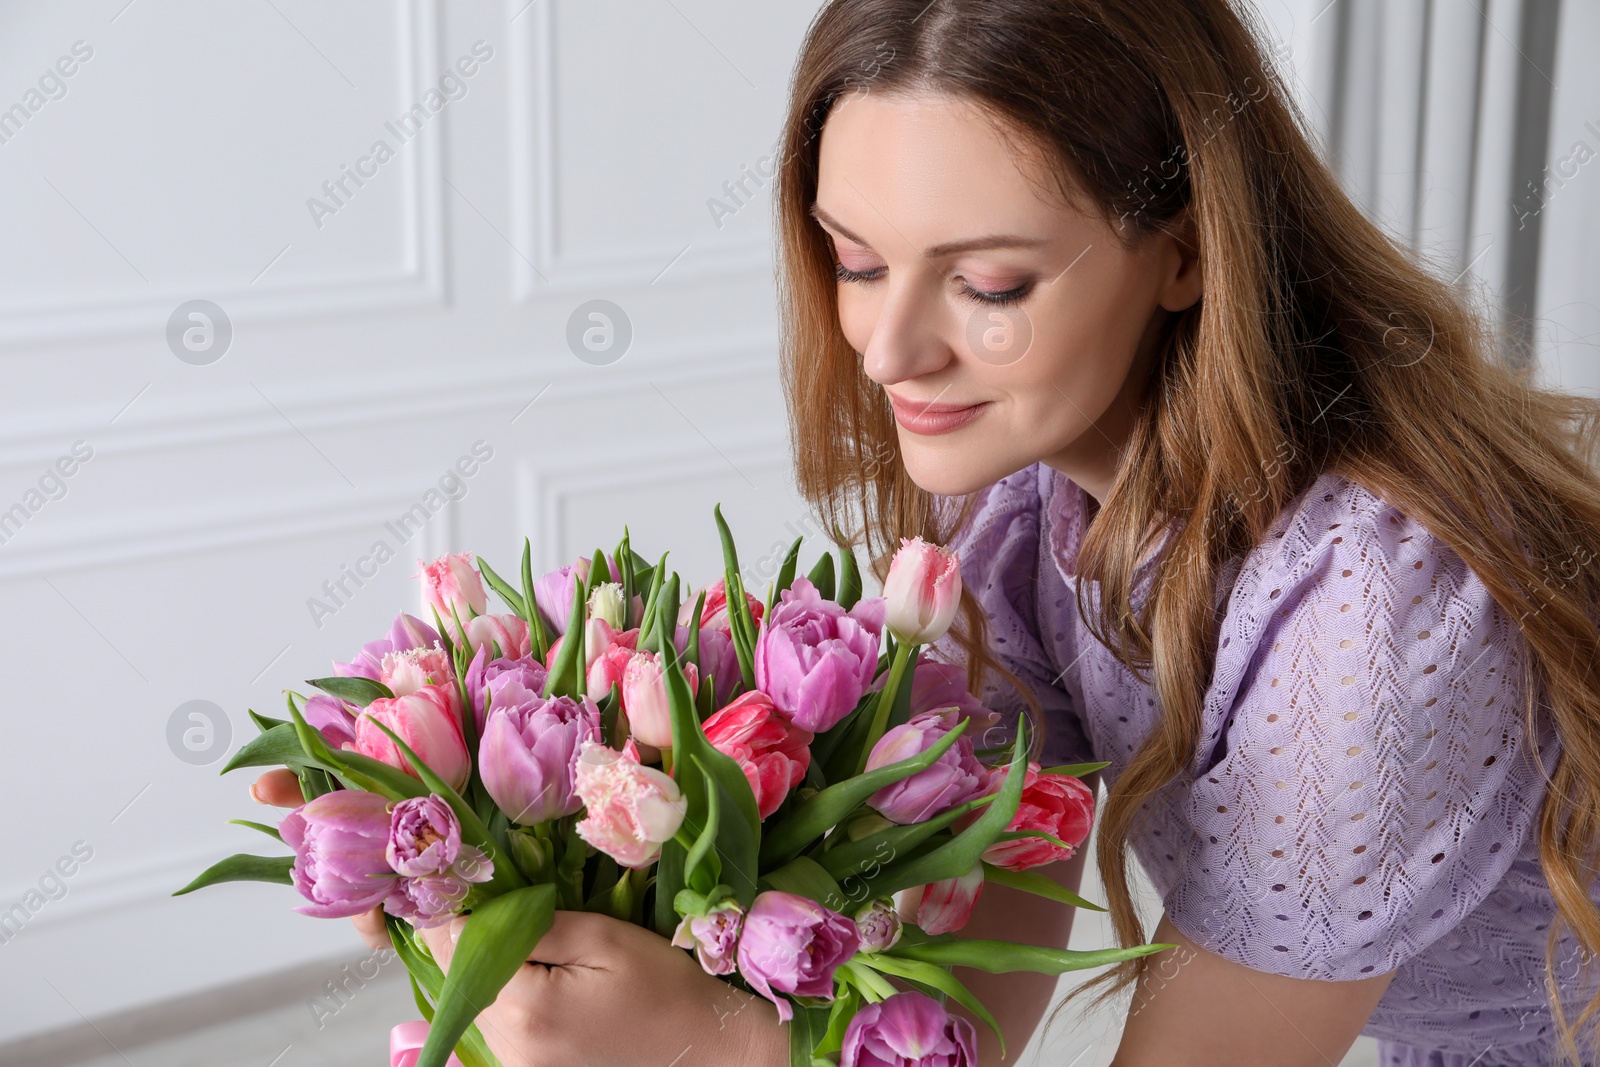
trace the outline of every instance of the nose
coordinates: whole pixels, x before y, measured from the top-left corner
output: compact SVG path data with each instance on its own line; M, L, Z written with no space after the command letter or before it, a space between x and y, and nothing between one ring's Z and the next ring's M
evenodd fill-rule
M880 385L887 386L935 372L948 364L954 353L943 336L940 327L939 302L915 285L916 279L907 277L907 284L896 287L892 281L879 307L869 341L862 354L864 373Z

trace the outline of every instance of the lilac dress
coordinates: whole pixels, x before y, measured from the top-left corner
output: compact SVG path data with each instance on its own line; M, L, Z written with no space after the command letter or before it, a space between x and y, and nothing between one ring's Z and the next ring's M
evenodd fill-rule
M1537 813L1560 748L1543 708L1536 763L1526 737L1518 680L1524 646L1517 626L1458 555L1358 483L1326 473L1279 516L1263 542L1219 574L1220 646L1203 713L1202 741L1187 774L1161 791L1134 849L1178 930L1208 950L1253 969L1305 979L1345 980L1398 971L1363 1031L1379 1040L1384 1067L1527 1067L1554 1062L1554 1028L1544 980L1546 936L1555 908L1537 859ZM1036 464L987 488L971 522L954 540L964 579L988 612L994 653L1034 689L1045 711L1047 763L1111 761L1103 774L1109 786L1160 716L1154 692L1123 667L1077 616L1075 563L1085 527L1087 494L1063 474ZM1590 990L1577 988L1579 946L1567 931L1555 958L1567 1018L1575 1019ZM1020 711L1021 699L992 672L985 700L996 709ZM1154 568L1148 560L1136 574L1135 605L1143 603ZM959 662L960 650L946 637L933 654Z

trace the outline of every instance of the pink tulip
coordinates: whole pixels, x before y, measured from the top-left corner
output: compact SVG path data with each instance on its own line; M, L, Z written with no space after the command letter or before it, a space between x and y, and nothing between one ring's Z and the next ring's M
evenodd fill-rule
M841 1067L978 1067L976 1028L969 1020L952 1014L936 1000L918 991L905 991L894 994L877 1003L867 1003L851 1018L843 1036L839 1062Z
M1017 812L1007 827L1007 831L1037 831L1049 834L1069 846L1065 848L1039 838L1023 838L993 843L981 855L984 861L1016 872L1071 857L1090 835L1096 796L1084 782L1072 776L1040 774L1039 764L1030 762L1027 767L1022 794ZM998 768L991 776L991 785L997 790L1005 775ZM960 821L968 823L982 812L974 812Z
M699 623L701 629L714 629L730 635L732 628L729 620L725 578L718 578L705 588L706 596ZM754 623L759 627L764 609L762 603L747 591L745 597ZM679 626L688 626L697 596L690 596L680 608L677 622Z
M639 634L639 628L618 632L602 620L593 620L594 630L592 635L586 635L587 650L594 647L596 635L604 644L596 654L588 657L587 694L592 701L601 701L608 695L613 684L621 686L626 667L632 657Z
M737 948L738 971L753 991L773 1002L781 1022L793 1019L792 1005L779 993L830 1000L834 994L834 971L856 954L861 940L853 920L805 897L781 891L769 890L759 893L746 913Z
M809 745L814 735L787 723L765 693L752 689L703 721L703 730L714 748L738 762L755 796L760 818L765 819L775 812L792 789L803 780L810 763Z
M473 614L482 614L487 608L487 594L479 575L473 566L472 554L445 554L430 562L422 562L418 577L422 577L422 615L428 619L436 610L440 620L459 639L452 617L452 609L464 624Z
M917 925L926 933L934 935L958 931L967 924L984 885L983 865L977 864L967 874L954 878L940 880L906 892L901 907L914 907Z
M420 778L392 740L376 724L380 722L396 734L436 773L458 791L468 780L471 764L453 697L444 687L428 685L409 695L373 700L357 719L354 748L363 754L398 768L415 777Z
M440 646L436 644L430 647L416 648L389 652L382 657L379 680L397 696L409 695L428 685L446 686L453 685L453 667L448 656Z
M663 668L659 654L647 651L635 651L628 660L621 683L622 705L628 721L631 735L643 743L659 749L672 747L671 715L666 690ZM693 663L683 660L682 667L691 695L697 692L699 684L698 671Z
M923 822L994 789L988 769L976 758L969 728L927 768L882 788L872 794L867 803L885 817L903 825ZM870 771L918 755L934 745L958 724L958 712L951 708L917 714L906 723L888 730L872 749L864 769Z
M901 547L895 554L884 587L884 597L887 606L886 625L900 641L910 644L927 644L943 636L952 624L959 602L962 587L957 557L942 547L928 543L917 537L901 539Z
M779 603L761 628L754 652L754 677L756 688L768 694L781 712L796 726L818 734L831 728L852 711L872 683L876 672L885 604L882 598L864 598L847 612L836 601L824 600L809 579L800 576L781 594Z
M672 838L677 832L686 813L687 801L674 781L658 769L641 765L631 743L624 753L590 741L584 741L577 763L574 787L586 809L585 816L575 827L580 837L627 868L646 868L659 858L662 843Z
M498 645L499 653L495 656L493 646L488 649L492 659L519 659L530 654L530 631L527 623L517 616L508 614L498 615L483 614L475 617L465 622L466 638L474 652L485 646Z

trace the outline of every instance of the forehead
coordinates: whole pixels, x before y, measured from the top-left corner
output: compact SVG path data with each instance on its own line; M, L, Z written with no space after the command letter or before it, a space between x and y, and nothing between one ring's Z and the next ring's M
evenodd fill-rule
M824 126L819 151L818 204L860 236L900 230L907 240L920 236L931 244L952 229L1045 229L1072 211L1052 190L1057 179L1033 141L970 101L944 94L871 91L849 94L836 102Z

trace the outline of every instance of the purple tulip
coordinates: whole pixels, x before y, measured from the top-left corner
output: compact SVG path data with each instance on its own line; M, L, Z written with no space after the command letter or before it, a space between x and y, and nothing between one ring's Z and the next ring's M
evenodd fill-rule
M313 799L288 814L280 823L280 835L296 854L291 873L296 888L310 903L295 910L315 917L338 918L362 914L384 900L394 887L396 876L386 857L391 821L385 797L359 790L338 790Z
M383 657L391 652L430 647L440 641L437 632L421 620L402 612L394 621L387 637L367 643L352 661L333 664L335 675L343 677L354 676L364 677L377 681L381 678Z
M909 713L913 716L925 711L956 707L963 717L975 720L969 730L980 733L1000 722L1000 715L985 706L969 692L966 685L967 671L962 667L919 656L913 674Z
M505 673L489 684L490 711L480 748L479 770L485 787L498 806L515 824L532 825L575 813L583 806L574 789L576 761L584 741L602 742L600 710L589 699L562 696L546 699L524 686L516 673Z
M547 675L546 668L530 655L515 659L505 658L490 660L487 646L480 646L466 672L464 680L473 709L477 734L481 737L484 729L486 700L491 682L502 676L514 676L522 688L536 695L544 693Z
M796 578L762 626L754 651L755 686L769 695L780 711L797 727L816 733L827 731L852 710L872 684L878 661L880 640L885 614L885 601L880 597L861 600L848 612L832 601L824 600L808 578Z
M964 732L931 766L875 792L868 800L869 805L891 821L904 825L922 822L989 791L989 772L975 756L969 732ZM871 751L864 769L870 771L918 755L943 738L959 721L960 713L951 708L920 713L884 734Z
M534 583L535 604L543 616L548 630L554 634L565 634L578 581L588 582L592 560L580 557L574 564L564 565L541 576ZM622 581L616 560L607 559L608 568L613 581Z
M410 798L397 802L392 810L390 835L386 855L389 865L402 876L415 877L438 874L451 868L463 852L459 821L447 802L434 793L427 796Z
M493 875L493 864L479 848L462 842L459 819L444 798L434 794L401 800L394 805L386 854L389 864L402 876L391 888L384 909L422 928L439 925L463 909L471 883L487 881Z
M881 898L872 901L857 911L855 921L862 939L860 951L866 953L876 953L885 951L897 944L903 934L903 925L893 900Z
M354 744L356 733L356 715L354 709L344 701L324 694L317 694L308 699L302 709L302 713L308 724L322 733L329 746L335 750L342 750L346 742Z
M745 913L734 902L727 902L712 909L705 915L688 915L683 917L672 938L672 945L686 949L693 948L702 967L708 974L721 975L732 973L736 967L736 950Z
M737 947L738 971L753 990L774 1003L781 1021L789 1021L793 1015L791 1004L777 993L832 999L834 970L856 954L861 940L854 921L805 897L770 889L757 896L746 914Z
M970 1021L952 1015L934 999L919 992L908 991L895 994L880 1002L864 1004L846 1027L840 1055L840 1067L977 1067L976 1030Z
M727 703L742 684L742 673L731 636L725 631L712 628L701 628L699 635L699 657L700 679L711 678L713 682L713 707L720 707ZM681 655L687 651L689 627L680 625L675 629L674 646Z

